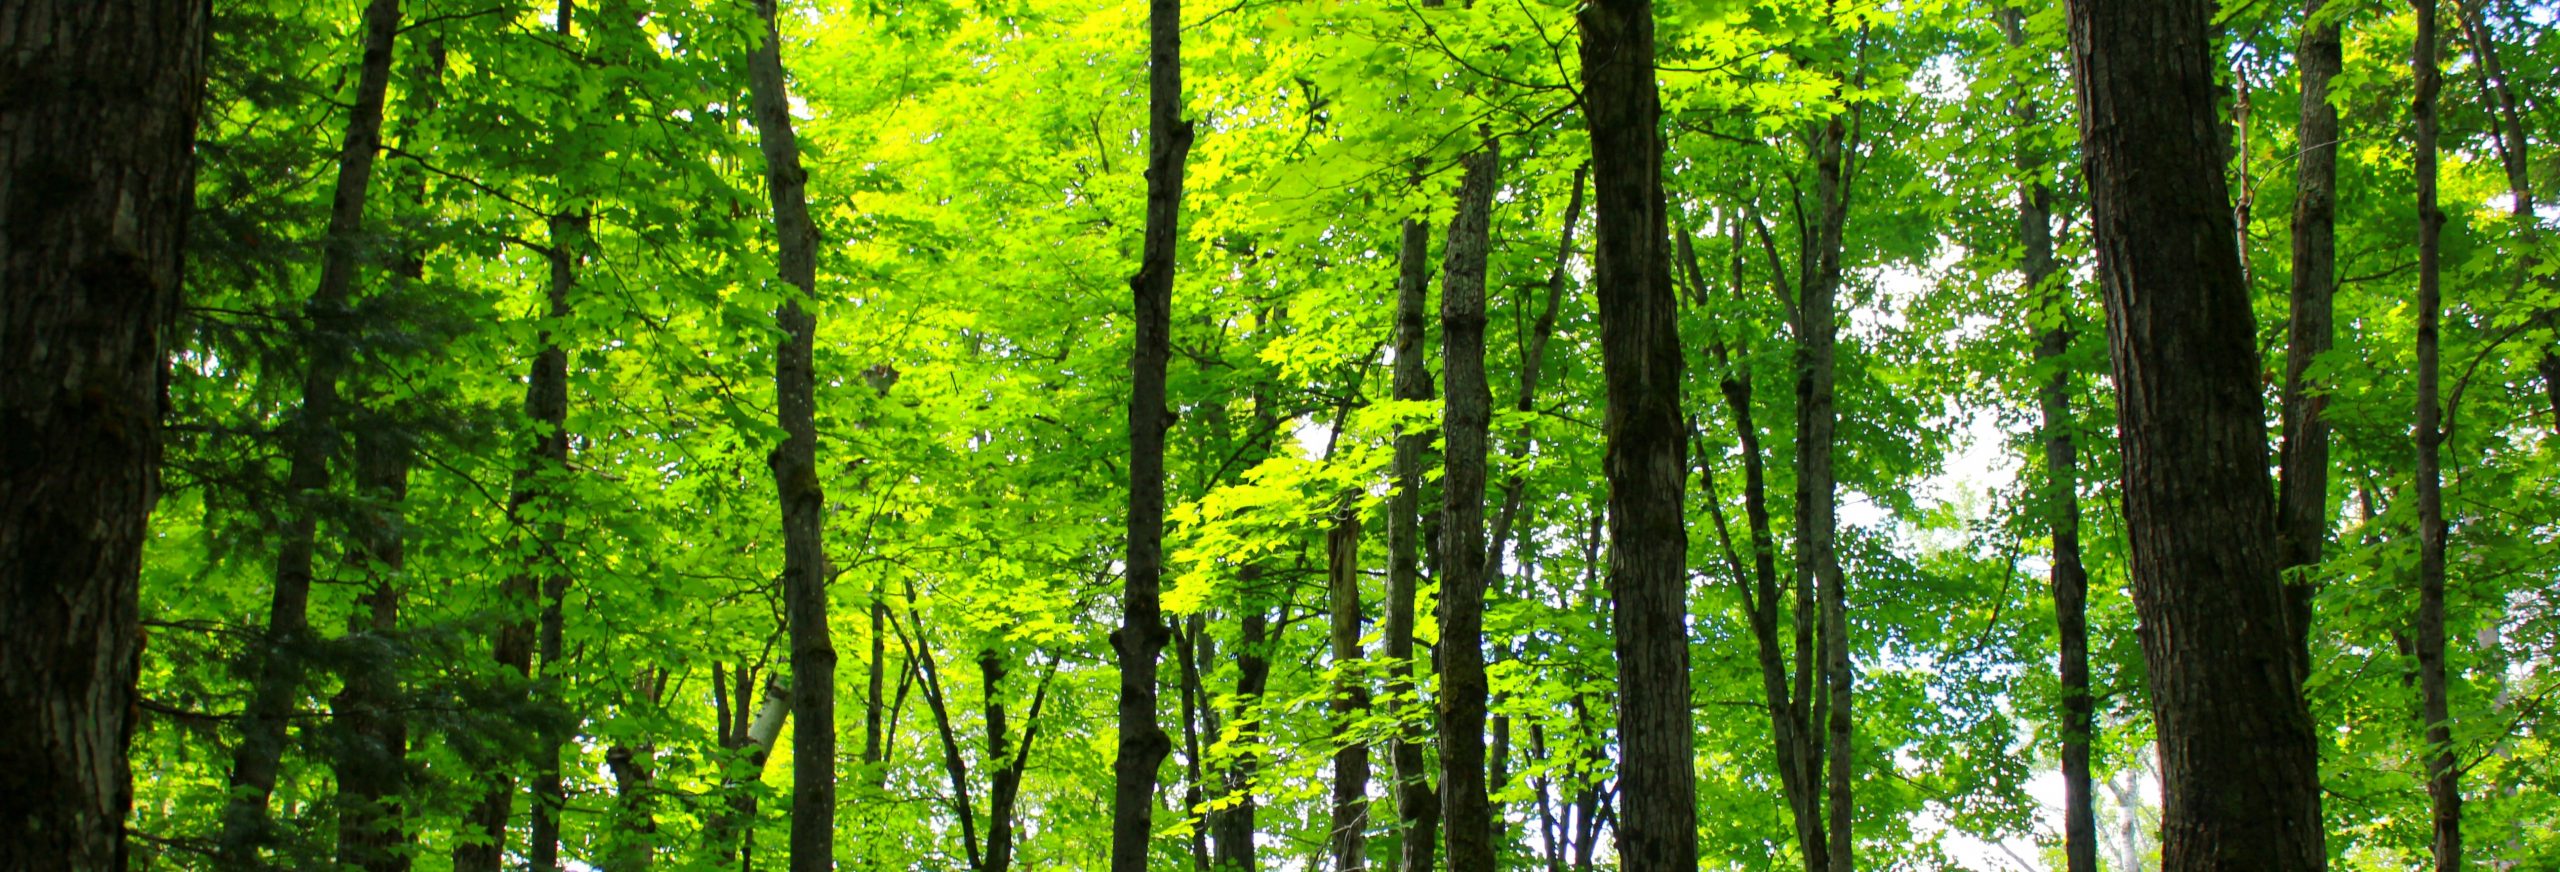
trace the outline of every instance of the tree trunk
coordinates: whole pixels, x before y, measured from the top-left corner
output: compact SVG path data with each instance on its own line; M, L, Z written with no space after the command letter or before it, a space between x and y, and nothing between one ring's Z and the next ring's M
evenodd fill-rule
M394 709L398 689L391 636L398 628L405 559L403 508L413 452L407 435L381 422L358 437L355 460L357 488L368 509L358 528L355 545L373 585L359 600L365 611L350 616L347 636L371 647L347 673L332 708L340 722L341 744L334 762L339 790L338 863L372 872L401 872L409 867L398 798L403 787L407 733L405 716Z
M1851 733L1851 664L1848 656L1845 581L1836 553L1836 406L1834 401L1838 294L1847 197L1843 150L1847 133L1843 118L1834 114L1816 133L1812 145L1817 171L1816 207L1820 209L1802 246L1796 351L1798 415L1796 529L1799 585L1811 584L1818 599L1819 690L1815 702L1823 732L1828 868L1834 872L1850 872L1854 865Z
M1369 695L1359 672L1364 656L1361 646L1362 604L1359 580L1358 543L1362 525L1356 509L1348 504L1339 509L1327 537L1329 625L1329 646L1335 677L1331 706L1336 722L1329 846L1332 872L1361 872L1365 869L1370 757L1367 745L1351 738L1347 725L1370 707Z
M1485 671L1483 628L1487 561L1483 512L1486 454L1491 398L1484 366L1485 293L1491 209L1499 158L1496 144L1488 140L1480 150L1461 159L1463 178L1444 256L1441 303L1444 416L1441 607L1440 792L1449 872L1490 872L1494 864L1484 742L1489 691Z
M2287 571L2301 574L2287 581L2288 628L2302 679L2311 668L2310 625L2317 586L2307 570L2320 562L2330 522L2328 491L2330 428L2324 416L2326 397L2309 383L2308 369L2333 343L2332 303L2335 287L2336 152L2340 134L2338 111L2328 101L2328 83L2343 68L2341 34L2334 17L2324 14L2328 0L2305 0L2305 26L2296 55L2302 90L2297 140L2299 153L2292 231L2293 261L2280 455L2279 532L2284 550L2280 563Z
M776 387L778 422L786 437L770 458L777 484L785 540L784 595L790 638L794 775L789 868L796 871L832 869L835 798L834 669L837 661L827 627L828 562L823 551L823 489L816 467L813 353L816 318L802 307L802 298L814 297L817 234L808 213L805 191L806 178L790 116L784 69L780 60L775 0L757 0L764 37L749 59L757 129L774 211L781 279L790 286L776 316L784 340L777 351Z
M539 478L567 473L567 357L556 336L545 330L531 383L541 395L527 400L538 436L536 453L530 463L533 491L556 503L559 483L541 484ZM538 642L543 682L536 691L559 694L565 650L565 595L572 580L556 559L557 548L566 531L559 518L566 507L553 505L536 528L543 541L537 550L544 572ZM560 818L565 802L560 756L568 738L548 725L537 735L534 762L530 861L535 870L559 869ZM569 294L577 282L576 268L586 228L584 217L560 214L549 219L549 317L556 321L572 316Z
M2516 259L2516 281L2520 284L2536 280L2542 228L2534 216L2536 200L2530 173L2530 138L2514 86L2507 73L2481 0L2457 0L2457 11L2479 67L2486 102L2492 107L2494 142L2509 184L2510 208L2521 253ZM2560 432L2560 351L2547 344L2541 352L2537 371L2544 381L2555 432ZM2560 332L2560 310L2546 308L2537 315L2546 331Z
M1212 834L1215 845L1215 868L1221 872L1251 872L1258 867L1253 837L1257 827L1257 808L1251 792L1257 766L1254 751L1241 750L1222 772L1221 795L1236 804L1212 814ZM1270 671L1269 651L1271 619L1263 606L1248 604L1249 611L1240 618L1239 639L1234 656L1238 669L1234 708L1231 714L1240 744L1248 749L1260 741L1260 701L1267 690ZM1250 592L1261 574L1259 565L1248 564L1239 568L1239 587Z
M2057 619L2062 726L2061 752L2064 787L2064 845L2067 872L2097 872L2097 830L2092 798L2091 745L2095 728L2088 659L2087 579L2080 548L2079 474L2071 374L2066 357L2074 336L2072 286L2067 277L2057 278L2047 186L2048 158L2039 148L2022 144L2016 159L2024 183L2017 207L2021 246L2022 302L2037 312L2041 330L2034 356L2036 370L2044 373L2037 386L2045 455L2044 510L2051 540L2050 587ZM2011 103L2022 143L2034 142L2040 126L2040 107L2029 99ZM2001 24L2012 50L2026 45L2022 11L2013 7L2001 11Z
M291 433L286 488L289 504L276 563L270 615L251 700L240 718L242 738L235 750L219 845L227 865L254 866L260 846L269 839L268 800L279 776L287 723L301 692L300 658L282 651L303 643L308 635L307 611L318 525L315 504L325 496L338 443L338 379L348 365L352 289L360 267L358 245L371 178L379 146L395 38L402 17L398 0L372 0L363 13L364 34L356 93L340 155L319 284L306 304L310 332L301 411Z
M2419 518L2419 599L2415 631L2433 838L2432 850L2435 872L2455 872L2462 867L2461 798L2459 776L2450 735L2445 614L2447 527L2442 498L2442 447L2446 430L2440 403L2441 230L2446 218L2438 203L2440 47L2435 0L2413 0L2416 20L2414 123L2419 248L2416 347L2416 480L2414 486Z
M1389 576L1382 645L1388 668L1388 704L1400 711L1415 695L1413 655L1417 592L1420 584L1421 492L1423 485L1423 455L1431 439L1426 433L1400 432L1394 440L1392 465L1393 483L1388 502ZM1401 229L1392 396L1405 401L1429 400L1433 391L1425 360L1426 337L1425 314L1428 295L1428 230L1420 221L1407 219ZM1438 806L1425 769L1422 746L1400 725L1390 753L1399 828L1398 872L1431 872L1437 840Z
M1696 799L1687 633L1684 431L1680 409L1681 361L1677 331L1677 303L1670 283L1661 166L1660 105L1654 79L1654 25L1650 0L1595 0L1580 12L1583 96L1591 139L1597 225L1594 265L1607 400L1605 473L1609 484L1610 576L1619 677L1620 813L1616 843L1622 868L1631 872L1697 868Z
M991 779L989 825L985 858L987 872L1010 872L1015 852L1016 807L1022 779L1027 769L1027 760L1036 740L1039 722L1050 681L1056 675L1054 662L1035 689L1033 699L1026 717L1022 740L1007 760L1007 730L1000 700L994 696L993 690L1002 673L1001 662L991 656L982 656L981 665L990 697L988 705L988 762L994 769Z
M203 81L207 7L197 2L15 1L0 28L0 54L11 59L12 98L0 108L0 186L9 217L0 236L0 428L0 614L0 639L7 639L8 665L0 673L0 811L0 868L124 868L124 828L132 793L127 758L139 665L138 578L147 519L158 497L167 326L180 304L184 228L195 190L193 152Z
M1140 267L1130 280L1133 302L1132 390L1129 411L1130 479L1122 626L1112 636L1119 660L1118 742L1115 756L1111 872L1147 872L1158 769L1171 747L1157 720L1157 660L1169 634L1161 610L1162 542L1165 507L1164 438L1173 421L1165 399L1173 284L1177 262L1184 169L1195 131L1182 116L1180 0L1149 0L1149 64L1150 147L1146 214Z
M752 669L740 668L725 680L716 661L712 675L721 744L732 758L724 768L720 790L724 807L710 816L704 828L709 845L724 869L742 854L741 836L752 834L757 803L744 785L759 780L795 701L786 682L770 677L762 688L761 701L748 708L757 688ZM751 857L744 865L752 867Z
M615 781L616 798L609 854L605 855L612 870L644 869L654 864L657 824L654 815L655 785L653 768L655 745L647 741L634 744L617 743L607 748L606 764ZM655 709L661 702L670 674L664 670L646 670L634 684L633 691L641 703Z
M1764 454L1754 414L1754 381L1748 367L1733 364L1730 350L1719 341L1709 349L1720 370L1719 389L1735 433L1744 474L1743 498L1752 557L1748 570L1733 550L1721 498L1717 495L1712 458L1700 458L1701 481L1708 493L1708 507L1746 610L1761 673L1763 700L1769 710L1782 796L1788 806L1797 846L1809 872L1829 868L1820 801L1813 792L1822 754L1810 728L1811 687L1801 682L1791 687L1778 630L1779 609L1774 536L1768 501ZM1677 248L1696 303L1702 309L1710 304L1706 280L1689 235L1680 234ZM1732 226L1731 284L1737 294L1745 285L1739 216ZM1812 646L1799 644L1798 663L1806 663ZM1809 609L1799 600L1798 617L1809 619Z
M2215 134L2214 75L2207 0L2081 0L2068 7L2084 145L2119 410L2125 511L2133 584L2162 755L2164 868L2170 872L2241 868L2286 872L2325 868L2315 741L2289 636L2266 461L2267 446L2249 291L2242 283Z

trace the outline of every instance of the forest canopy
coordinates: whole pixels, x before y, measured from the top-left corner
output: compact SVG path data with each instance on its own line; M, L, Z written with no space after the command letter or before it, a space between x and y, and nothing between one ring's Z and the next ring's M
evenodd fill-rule
M2528 870L2560 864L2560 289L2559 8L2541 0L1112 0L0 0L0 199L0 815L3 869L1452 870Z

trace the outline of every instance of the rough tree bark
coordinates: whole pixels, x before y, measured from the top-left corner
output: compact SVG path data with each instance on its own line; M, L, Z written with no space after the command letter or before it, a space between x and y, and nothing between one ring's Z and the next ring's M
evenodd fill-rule
M1400 432L1393 442L1392 487L1388 502L1389 570L1382 647L1388 666L1387 692L1391 706L1402 707L1414 693L1413 651L1417 593L1420 582L1421 499L1424 459L1430 438L1426 433ZM1392 392L1396 400L1427 401L1434 391L1425 361L1427 339L1425 316L1428 294L1428 230L1420 221L1405 220L1400 241ZM1436 853L1438 813L1437 799L1429 784L1421 743L1400 727L1390 747L1391 774L1399 826L1398 872L1430 872Z
M764 33L749 61L755 120L773 207L779 254L779 276L789 287L775 316L784 336L775 361L778 422L786 437L769 459L776 478L785 541L784 594L790 641L794 776L788 867L794 871L832 869L835 820L834 652L827 623L828 562L823 551L823 488L817 472L813 364L815 317L801 306L803 298L814 298L817 234L806 207L806 179L792 125L776 15L777 0L757 0Z
M250 701L240 717L242 738L234 753L219 843L225 864L250 866L269 833L268 801L277 779L284 750L286 724L300 695L303 674L297 657L282 651L302 643L308 635L308 605L318 524L315 508L329 485L331 460L338 452L339 378L349 364L350 304L360 259L358 248L370 183L378 152L395 39L402 16L398 0L372 0L363 13L363 37L356 92L338 162L337 179L319 282L305 306L310 329L302 406L289 440L286 492L289 504L275 567L270 615Z
M1185 165L1195 132L1191 122L1182 118L1181 0L1149 0L1148 45L1150 128L1147 202L1140 267L1129 280L1133 299L1132 388L1128 418L1130 480L1122 625L1111 638L1119 657L1118 744L1115 756L1111 867L1114 872L1146 872L1159 767L1171 747L1157 720L1157 660L1168 636L1160 606L1165 499L1164 445L1172 420L1165 398L1172 300Z
M2100 275L2105 293L2123 458L2122 479L2133 583L2161 750L2163 867L2171 872L2246 868L2284 872L2325 868L2315 739L2286 627L2253 320L2232 234L2217 137L2210 0L2078 0L2067 10Z
M1368 709L1371 702L1359 669L1364 657L1361 645L1362 604L1359 581L1358 543L1362 526L1356 508L1347 504L1339 509L1327 537L1329 629L1328 638L1335 679L1331 709L1336 720L1329 850L1332 872L1361 872L1365 867L1370 759L1367 744L1352 739L1346 725Z
M0 639L7 639L8 665L0 674L0 819L0 868L123 869L131 785L127 759L139 661L138 578L146 521L157 500L166 329L179 304L184 226L194 192L192 152L203 82L207 4L181 0L9 2L0 23L0 56L9 57L16 85L0 112L0 289L0 461Z
M2024 183L2019 193L2017 216L2021 246L2022 301L2050 321L2040 328L2034 359L2038 370L2047 370L2037 384L2046 472L2042 500L2051 541L2050 588L2057 619L2062 725L2061 750L2064 789L2064 845L2067 872L2097 872L2097 829L2092 797L2091 744L2095 728L2088 659L2087 578L2080 547L2079 473L2071 374L2065 359L2074 337L2071 285L2067 277L2057 280L2058 266L2054 257L2049 192L2044 181L2049 172L2048 156L2033 144L2040 128L2040 107L2033 99L2015 99L2010 106L2022 142L2015 160ZM2001 10L2000 23L2012 51L2025 47L2024 13L2016 6Z
M1619 675L1620 809L1616 841L1622 869L1633 872L1697 868L1695 781L1686 617L1685 469L1676 299L1670 281L1662 181L1661 107L1654 79L1654 25L1650 0L1596 0L1579 11L1583 96L1591 139L1597 225L1594 267L1607 398L1605 474L1609 484L1610 580Z
M2439 149L2440 41L2435 0L2413 0L2416 22L2413 117L2415 129L2414 156L2418 220L2418 288L2416 337L2415 492L2419 519L2418 603L2415 634L2433 839L2432 850L2435 872L2459 871L2462 853L2460 774L2451 745L2447 680L2445 609L2447 530L2442 491L2442 447L2446 430L2440 403L2441 233L2446 217L2438 204Z
M2324 13L2328 0L2306 0L2304 29L2295 55L2301 83L2296 197L2292 219L2292 276L2282 415L2278 526L2284 551L2279 563L2289 572L2303 572L2320 562L2330 522L2328 489L2330 428L2324 416L2326 397L2309 382L2308 369L2333 343L2332 299L2335 289L2336 152L2341 129L2338 112L2328 101L2328 83L2343 68L2341 34L2335 17ZM2288 628L2303 679L2311 666L2310 627L2316 587L2307 575L2287 580Z
M1837 413L1834 398L1836 375L1837 304L1847 203L1844 151L1847 131L1844 119L1836 113L1818 129L1811 142L1817 177L1815 207L1819 209L1799 245L1800 258L1796 361L1797 372L1796 531L1799 585L1811 584L1817 595L1819 689L1814 704L1823 734L1828 869L1849 872L1854 866L1851 734L1852 675L1847 640L1845 579L1838 560L1835 461Z
M1499 158L1496 144L1488 140L1481 149L1460 159L1463 175L1444 253L1441 308L1444 417L1441 608L1439 721L1441 770L1440 792L1448 867L1453 872L1490 872L1495 862L1484 743L1489 694L1482 637L1487 563L1483 509L1491 398L1484 365L1485 293L1491 209Z

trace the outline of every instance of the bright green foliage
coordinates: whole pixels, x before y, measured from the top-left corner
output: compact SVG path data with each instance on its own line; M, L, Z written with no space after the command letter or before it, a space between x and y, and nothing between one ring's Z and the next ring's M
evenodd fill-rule
M171 364L168 494L155 515L145 578L142 724L134 744L139 865L196 868L208 863L285 505L278 432L298 424L299 380L316 343L346 343L342 438L322 513L314 643L284 655L309 663L267 860L280 868L328 868L342 789L331 762L361 742L334 715L344 675L384 668L397 677L404 843L419 869L443 868L490 773L530 773L525 752L546 724L572 735L562 854L575 868L723 868L738 843L712 844L731 808L746 809L744 844L760 868L784 852L791 758L758 767L735 741L784 665L771 425L777 277L747 100L751 4L707 0L409 0L362 252L356 335L313 336L301 304L316 278L360 3L217 0L183 331ZM2141 666L2115 499L2111 398L2059 6L2029 5L2027 47L2002 41L1992 0L1843 4L1808 0L1657 3L1673 232L1694 249L1702 288L1682 273L1691 462L1693 699L1705 868L1800 869L1741 585L1727 549L1749 560L1737 427L1719 383L1747 377L1767 473L1779 578L1791 577L1794 296L1816 218L1811 135L1846 113L1850 145L1837 399L1850 650L1855 669L1855 843L1862 868L2005 868L2010 859L2058 858L2053 607L2039 494L2036 333L2059 323L2073 392L2090 571L2099 771L2142 798L2150 750ZM1498 839L1510 869L1573 866L1615 783L1602 421L1588 210L1559 262L1569 189L1589 149L1574 89L1574 9L1548 0L1284 0L1185 11L1189 111L1197 120L1172 336L1167 607L1189 644L1166 648L1170 735L1155 869L1205 868L1206 816L1257 805L1261 862L1273 869L1320 869L1329 826L1330 757L1342 744L1430 734L1432 682L1394 706L1379 659L1390 440L1435 431L1439 404L1388 400L1397 225L1453 212L1456 156L1498 136L1506 160L1492 230L1487 369L1495 398L1488 518L1516 479L1521 496L1487 617ZM788 66L819 237L818 462L829 498L843 869L966 869L990 827L992 706L1006 712L1007 754L1024 754L1015 866L1098 869L1106 862L1128 350L1145 166L1144 6L1090 1L783 3ZM2549 222L2536 237L2507 217L2487 100L2466 41L2449 52L2445 337L2453 437L2445 448L2452 533L2453 712L2475 855L2537 867L2560 856L2550 705L2560 463L2535 370L2560 305ZM2340 505L2320 584L2311 686L2341 869L2405 868L2425 855L2420 729L2401 648L2415 605L2408 263L2415 257L2405 120L2411 26L2393 5L2342 5L2338 349L2312 373L2330 396ZM2224 22L2242 207L2272 401L2281 383L2298 9L2234 2ZM1358 513L1369 660L1331 663L1326 651L1326 529L1345 506ZM568 468L527 473L526 366L548 338L568 351ZM2015 195L2028 182L2054 190L2066 306L2035 303L2018 285ZM491 648L540 603L500 595L509 576L563 574L560 662L502 668ZM2550 11L2487 4L2517 91L2550 94ZM383 437L416 446L405 500L386 504L353 484L354 445ZM353 553L365 512L396 511L408 555L384 578ZM1368 822L1373 869L1395 857L1396 832L1382 752ZM1513 410L1551 278L1563 282L1528 412ZM2551 107L2527 101L2532 168L2553 198ZM546 316L550 247L573 255L569 315ZM1366 683L1378 703L1346 720L1328 708L1338 677ZM2118 833L2151 825L2101 784L2112 864ZM377 585L400 596L388 630L361 621ZM2023 144L2049 156L2047 178L2022 179L2012 158ZM552 214L586 214L586 238L550 239ZM1268 661L1258 697L1235 693L1246 660ZM519 798L510 856L522 857L528 815ZM2041 106L2039 123L2013 122L2008 106Z

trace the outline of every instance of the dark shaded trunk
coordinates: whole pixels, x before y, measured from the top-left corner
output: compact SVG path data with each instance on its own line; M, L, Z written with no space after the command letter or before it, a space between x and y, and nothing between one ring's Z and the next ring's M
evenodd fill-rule
M1424 456L1431 439L1428 433L1405 431L1396 436L1393 447L1392 490L1388 500L1389 570L1382 648L1388 663L1388 705L1401 709L1414 701L1413 651L1417 593L1420 583L1421 514ZM1425 361L1427 341L1425 315L1428 296L1428 230L1420 221L1408 219L1401 227L1392 396L1401 401L1429 400L1434 392ZM1429 872L1436 856L1438 804L1428 779L1421 743L1400 726L1390 751L1399 834L1398 872Z
M1439 727L1441 771L1440 791L1448 868L1453 872L1490 872L1494 862L1485 742L1488 696L1483 640L1487 561L1483 509L1491 400L1484 364L1485 292L1491 207L1499 158L1496 145L1490 142L1460 160L1464 172L1444 254L1441 308L1444 394L1441 536L1442 545Z
M1329 631L1330 654L1335 676L1330 707L1335 719L1332 800L1328 843L1332 872L1360 872L1365 869L1370 757L1367 745L1352 738L1347 726L1370 708L1369 695L1359 673L1364 656L1361 645L1362 610L1358 546L1362 526L1356 506L1347 504L1338 510L1327 536Z
M1251 791L1258 765L1255 753L1249 749L1260 741L1259 704L1268 687L1270 615L1264 607L1253 603L1239 621L1239 638L1233 658L1239 666L1234 705L1231 716L1241 749L1221 774L1221 797L1235 804L1211 814L1211 833L1214 844L1214 866L1221 872L1248 872L1257 868L1254 841L1258 813ZM1238 585L1250 598L1262 572L1260 566L1249 564L1239 568Z
M138 577L147 519L159 496L160 436L168 326L179 305L184 227L194 193L193 147L204 78L206 3L54 0L12 4L0 41L14 84L0 112L0 189L7 216L0 231L0 397L0 639L6 639L8 664L0 676L0 805L0 868L124 868L124 826L132 794L127 758L139 664Z
M1816 208L1820 209L1801 245L1796 356L1798 437L1796 456L1796 537L1799 585L1812 585L1818 602L1818 649L1819 687L1814 704L1823 734L1828 868L1834 872L1850 872L1854 865L1851 733L1852 676L1847 641L1845 578L1838 561L1835 464L1837 413L1834 401L1838 295L1847 197L1843 150L1847 133L1844 119L1835 114L1815 134L1812 147L1817 173Z
M557 338L545 331L531 384L539 396L528 397L538 446L528 466L533 494L556 504L559 483L541 484L540 478L567 474L567 357ZM543 575L538 645L543 681L535 691L557 696L566 677L563 670L565 622L564 601L572 579L558 563L557 551L566 527L558 519L567 507L555 505L542 513L546 520L535 526L542 541L537 550ZM538 731L533 757L530 861L535 870L559 869L560 822L564 801L560 755L568 740L554 721ZM576 268L586 229L584 217L562 215L549 218L549 317L557 322L573 315L570 293L577 282Z
M2163 867L2170 872L2219 869L2314 870L2325 868L2315 741L2289 636L2267 465L2264 414L2248 289L2242 283L2215 134L2214 69L2207 0L2079 0L2068 11L2100 278L2105 291L2123 458L2122 476L2133 589L2161 750Z
M971 796L967 762L959 741L957 725L953 722L943 685L920 619L913 612L911 602L908 620L914 634L901 640L910 642L908 654L922 677L921 685L943 752L944 769L951 788L950 811L957 818L967 867L972 870L985 870L985 861L980 853L974 802ZM990 722L990 737L1002 726L1001 681L1003 673L1000 662L991 664L982 658L982 668L993 667L985 690ZM1000 738L990 740L1000 745Z
M1162 541L1165 509L1164 437L1174 421L1166 403L1166 371L1170 350L1170 324L1185 166L1194 135L1193 123L1182 118L1181 0L1149 0L1148 20L1150 147L1146 213L1140 267L1129 281L1133 299L1132 389L1128 416L1130 481L1122 625L1112 636L1120 667L1111 854L1111 872L1146 872L1159 767L1171 747L1157 720L1157 660L1169 634L1161 612Z
M1177 678L1185 778L1181 807L1192 813L1202 809L1205 802L1205 781L1201 733L1214 730L1214 725L1204 725L1203 720L1214 720L1214 714L1207 709L1199 666L1202 654L1197 649L1206 624L1204 614L1194 613L1187 621L1172 628L1172 641L1177 660ZM1209 872L1213 855L1209 843L1209 832L1206 826L1193 826L1189 832L1192 866L1197 872Z
M2306 0L2306 22L2295 57L2302 86L2297 140L2299 152L2292 230L2292 276L2282 413L2278 528L2284 550L2279 563L2294 576L2287 580L2288 630L2296 651L2298 679L2306 678L2311 665L2310 628L2317 586L2308 569L2319 563L2330 524L2328 489L2330 428L2324 417L2326 397L2309 382L2308 370L2332 345L2334 335L2336 158L2340 129L2338 111L2328 103L2328 83L2342 68L2341 33L2334 17L2324 13L2328 0Z
M244 866L256 864L259 847L269 839L268 800L277 781L286 738L286 723L296 706L303 681L302 654L293 650L308 641L307 613L318 524L316 505L326 496L333 457L338 453L339 379L350 363L352 289L360 268L359 238L380 140L395 39L402 14L397 0L374 0L364 9L362 50L356 92L338 162L337 178L319 282L305 306L309 329L302 405L289 437L285 519L275 567L270 614L250 701L240 717L242 736L234 754L219 843L225 864Z
M654 742L610 745L606 754L607 768L614 779L616 800L611 816L612 831L606 862L614 870L646 868L654 863L657 828L655 817ZM670 675L665 670L648 670L634 683L633 692L638 702L654 710L660 703Z
M355 480L366 510L358 523L354 551L362 560L372 587L358 599L363 611L350 615L347 637L341 642L360 644L331 708L337 715L340 737L334 767L339 788L338 863L372 872L401 872L411 865L401 848L407 839L398 801L406 779L407 722L396 706L398 691L395 646L404 581L405 547L403 502L407 491L413 450L408 436L384 422L377 422L356 441Z
M1035 743L1048 688L1056 670L1054 662L1036 687L1026 718L1021 741L1008 758L1007 741L1008 731L1001 699L994 691L1004 672L999 658L991 652L981 657L982 674L988 693L988 761L994 768L990 788L989 830L985 860L987 872L1009 872L1015 855L1017 805L1029 755Z
M2076 422L2071 405L2072 379L2066 355L2074 338L2072 285L2067 277L2059 277L2053 246L2047 155L2033 144L2039 135L2041 107L2033 100L2015 100L2010 106L2022 144L2015 159L2024 182L2017 207L2023 286L2020 301L2033 310L2040 327L2034 358L2036 371L2043 373L2036 386L2044 448L2043 510L2051 541L2050 589L2056 614L2062 725L2061 750L2064 797L2064 847L2067 872L2097 872L2097 829L2092 797L2091 743L2094 735L2094 701L2090 691L2087 610L2088 577L2081 557ZM2001 11L2001 25L2012 50L2026 46L2022 11L2013 7Z
M2415 635L2433 839L2432 850L2435 872L2455 872L2462 867L2462 799L2450 732L2445 604L2447 533L2442 491L2442 448L2447 428L2440 403L2441 233L2446 217L2438 202L2439 146L2440 44L2436 0L2412 0L2416 16L2413 119L2419 250L2416 342L2416 477L2414 488L2419 520L2418 602Z
M790 286L776 315L783 339L775 357L778 423L786 437L769 458L777 484L785 544L784 597L789 630L794 759L789 869L826 870L833 865L835 792L834 671L837 659L829 637L826 588L830 575L822 543L823 488L816 467L813 354L815 319L801 304L814 295L817 235L806 205L806 179L790 117L785 72L780 60L775 0L757 0L764 33L749 62L758 138L765 162L779 251L779 277Z
M1605 474L1609 485L1610 578L1619 680L1619 814L1616 843L1622 869L1632 872L1697 868L1697 818L1687 636L1684 430L1680 408L1681 373L1676 298L1670 282L1662 175L1661 109L1654 79L1654 25L1650 0L1596 0L1576 15L1580 23L1583 94L1591 140L1597 226L1594 267L1607 398Z

